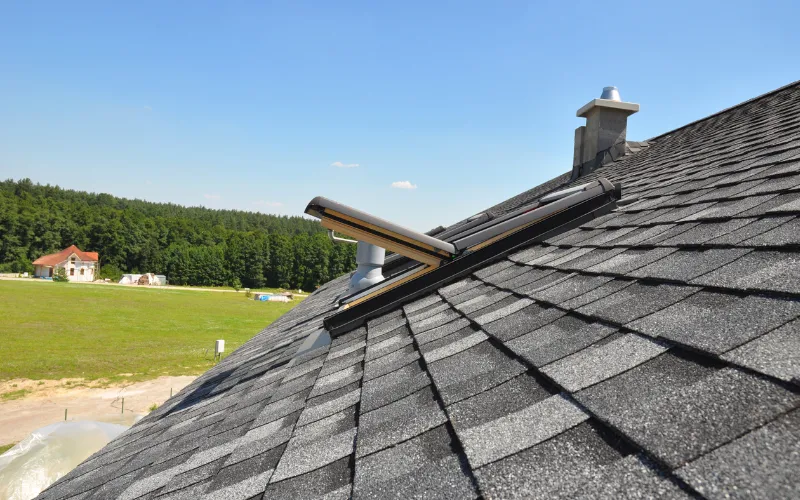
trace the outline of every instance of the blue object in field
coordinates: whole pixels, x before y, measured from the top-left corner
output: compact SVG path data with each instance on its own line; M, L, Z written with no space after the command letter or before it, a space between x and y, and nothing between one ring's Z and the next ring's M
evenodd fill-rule
M269 295L261 295L259 298L260 301L268 301L269 299Z

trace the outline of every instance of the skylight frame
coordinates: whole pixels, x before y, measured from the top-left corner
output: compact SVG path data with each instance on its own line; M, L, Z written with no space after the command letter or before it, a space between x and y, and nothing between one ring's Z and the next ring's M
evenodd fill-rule
M562 233L614 209L621 194L621 186L612 184L605 179L599 178L581 191L569 195L549 204L527 207L500 219L502 224L517 218L522 225L499 224L489 238L469 248L459 250L459 254L421 268L407 275L400 274L390 279L389 286L380 287L369 293L347 303L335 314L324 319L324 326L334 338L364 324L367 320L390 311L416 298L434 291L521 248ZM358 237L347 230L340 231ZM536 213L538 209L546 209Z

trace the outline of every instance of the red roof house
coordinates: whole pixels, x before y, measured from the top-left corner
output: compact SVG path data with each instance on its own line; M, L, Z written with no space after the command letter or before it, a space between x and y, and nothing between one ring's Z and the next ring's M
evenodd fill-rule
M84 252L74 245L71 246L59 252L43 256L37 259L33 262L34 268L34 276L44 278L48 278L53 276L57 268L64 268L70 281L94 281L98 268L99 256L97 252Z

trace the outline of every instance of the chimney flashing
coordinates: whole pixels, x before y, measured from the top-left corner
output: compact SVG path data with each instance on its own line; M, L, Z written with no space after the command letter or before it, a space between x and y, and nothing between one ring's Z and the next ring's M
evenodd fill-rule
M603 108L623 112L628 116L639 111L640 105L635 103L625 102L598 98L590 101L582 107L576 112L576 116L586 118L595 111Z

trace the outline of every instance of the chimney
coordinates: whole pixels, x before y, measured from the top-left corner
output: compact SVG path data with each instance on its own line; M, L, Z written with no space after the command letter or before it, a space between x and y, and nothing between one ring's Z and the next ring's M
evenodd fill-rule
M586 118L586 125L579 127L575 130L575 139L573 169L573 179L596 168L600 164L590 165L588 169L583 166L590 162L594 162L599 154L621 144L621 150L615 154L624 154L624 148L626 137L627 117L639 111L639 104L622 102L617 87L605 87L599 99L593 99L577 111L576 116Z

